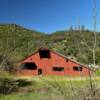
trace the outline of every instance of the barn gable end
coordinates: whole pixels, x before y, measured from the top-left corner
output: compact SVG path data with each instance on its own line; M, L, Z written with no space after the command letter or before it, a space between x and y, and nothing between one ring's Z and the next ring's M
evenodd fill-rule
M29 76L44 75L58 75L65 76L63 75L68 76L78 76L82 75L84 76L88 76L91 71L88 67L87 69L87 66L84 65L79 63L79 62L74 61L60 54L48 49L42 49L44 48L40 49L36 52L26 58L27 59L22 60L20 66L21 64L21 69L20 74Z

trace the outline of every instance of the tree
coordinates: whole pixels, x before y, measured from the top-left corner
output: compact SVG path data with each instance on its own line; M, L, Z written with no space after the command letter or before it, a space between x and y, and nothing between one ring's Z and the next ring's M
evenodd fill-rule
M73 26L70 26L69 31L73 31Z
M96 46L97 42L96 31L96 0L94 0L94 1L93 14L94 14L93 18L94 24L93 22L94 26L94 38L93 51L93 64L95 68L96 64Z
M83 31L85 30L85 26L83 24L81 27L82 32Z

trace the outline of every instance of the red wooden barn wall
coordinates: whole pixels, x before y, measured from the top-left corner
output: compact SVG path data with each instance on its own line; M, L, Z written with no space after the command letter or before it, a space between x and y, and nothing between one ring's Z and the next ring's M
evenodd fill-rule
M38 75L38 69L42 69L42 75L59 75L63 76L61 75L65 76L63 75L68 76L80 76L80 75L84 76L88 76L90 74L88 73L92 71L91 70L87 68L87 67L80 64L69 59L68 61L67 58L64 57L56 53L57 52L50 51L51 58L40 58L39 52L35 53L32 55L28 57L20 63L33 62L37 65L37 69L33 70L30 70L22 69L19 74L26 76L33 76ZM82 66L82 71L75 71L73 70L73 66ZM64 71L53 71L53 67L64 67Z

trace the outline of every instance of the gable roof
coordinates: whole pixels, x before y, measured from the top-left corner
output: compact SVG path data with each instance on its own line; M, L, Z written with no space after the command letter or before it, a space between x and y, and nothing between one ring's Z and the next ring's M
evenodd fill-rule
M81 63L75 60L71 59L67 57L62 54L52 50L45 48L41 47L43 48L40 48L30 55L25 58L21 60L21 62L30 57L34 55L40 51L38 50L50 50L50 52L52 52L65 59L67 59L77 64L81 65L81 66L89 69L92 70L92 69L88 67L88 65Z
M60 56L73 62L82 66L88 68L88 66L89 65L83 64L77 61L67 57L57 52L53 51L52 52ZM86 66L87 66L87 67L86 67Z

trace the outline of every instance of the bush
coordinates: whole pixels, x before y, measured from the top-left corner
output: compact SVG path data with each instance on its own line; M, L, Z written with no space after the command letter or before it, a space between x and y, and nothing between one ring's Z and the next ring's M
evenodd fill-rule
M8 94L12 92L13 90L13 92L17 90L18 86L12 79L5 78L1 78L0 81L0 94Z
M18 87L23 87L28 86L32 84L30 81L23 80L21 79L17 79L19 80L14 81L18 83Z
M11 72L15 72L16 70L14 67L14 63L10 58L9 60L9 55L7 56L6 54L5 56L1 54L0 55L0 70L5 71Z
M21 79L15 80L11 78L1 78L0 81L0 94L11 94L9 93L17 92L21 87L25 87L30 85L31 83L31 82L24 80Z

